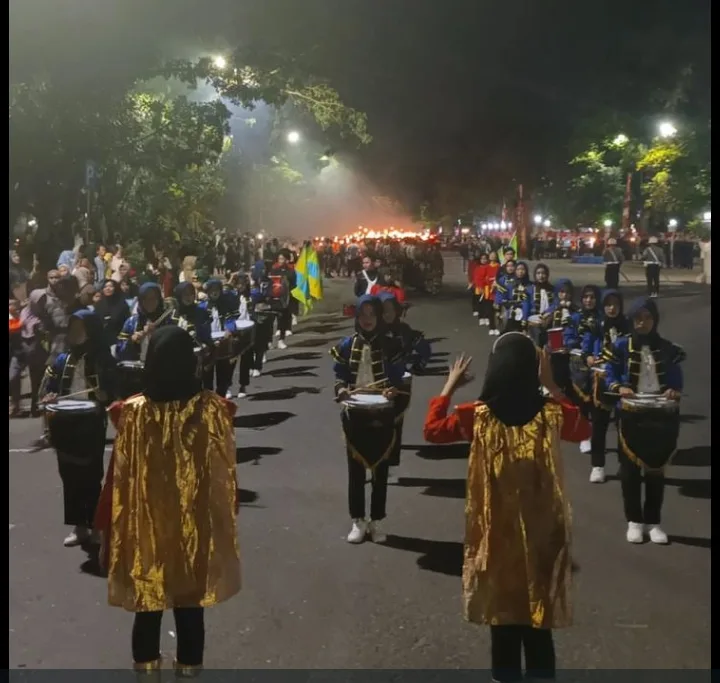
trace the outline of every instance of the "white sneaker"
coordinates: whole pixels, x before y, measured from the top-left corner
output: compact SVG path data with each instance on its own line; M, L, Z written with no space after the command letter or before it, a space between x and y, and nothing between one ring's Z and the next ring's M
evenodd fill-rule
M276 330L275 335L275 337L279 337L281 335L281 331L280 330Z
M286 337L292 336L292 334L293 334L291 330L287 330L286 333Z
M267 354L264 354L263 357L263 364L266 364L267 362Z
M382 531L381 527L381 523L378 521L371 521L369 524L369 529L368 529L372 542L377 543L384 543L387 539L387 535Z
M474 317L478 317L479 315L479 313L474 311L473 314Z
M367 533L367 525L364 519L355 519L353 522L352 527L347 537L348 543L358 544L363 542Z
M643 524L633 522L629 522L626 534L626 539L629 543L638 544L643 543L644 537L643 533L644 529Z
M663 531L659 525L652 525L649 529L649 535L651 543L660 544L668 544L669 540L667 534Z
M500 330L496 329L493 331L490 332L495 336L499 336L500 334Z
M226 393L225 398L228 400L232 400L233 396L232 392L229 389Z
M254 378L260 377L261 375L260 371L256 369L252 369L254 370L251 370L250 376Z
M606 479L604 467L593 467L591 470L590 477L589 479L590 483L604 483Z
M482 319L482 324L485 326L489 326L490 322L489 319Z
M277 348L281 350L283 350L287 349L287 345L283 340L279 340L277 344Z
M91 533L89 529L83 526L75 526L72 532L65 538L63 543L65 547L75 547L89 541L91 536Z
M298 323L298 319L296 315L292 315L292 326L296 326Z
M242 399L246 397L247 397L246 387L240 387L237 396L238 399Z
M580 452L584 454L586 454L590 453L592 449L591 442L590 440L585 440L580 443Z

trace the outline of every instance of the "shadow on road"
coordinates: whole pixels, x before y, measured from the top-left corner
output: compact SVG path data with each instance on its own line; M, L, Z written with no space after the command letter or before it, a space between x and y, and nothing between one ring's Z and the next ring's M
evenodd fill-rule
M342 330L346 330L350 327L347 325L331 324L327 324L303 327L298 326L297 331L298 334L303 333L322 335L334 333L338 332Z
M322 358L323 354L319 352L300 352L296 353L292 353L268 359L268 363L280 361L305 361L318 360Z
M291 418L296 416L294 413L279 411L250 415L236 415L233 420L234 427L237 429L261 429L279 425Z
M457 443L453 444L437 445L432 444L412 445L403 445L401 450L415 451L417 456L424 459L437 460L467 459L469 455L469 444L465 443Z
M678 450L672 461L672 465L677 466L704 467L709 467L711 464L711 448L708 446L697 446Z
M440 541L393 535L388 535L385 545L391 548L415 553L422 555L417 560L417 564L421 569L452 576L462 576L463 554L463 544L459 542Z
M314 348L321 347L325 346L329 344L328 340L314 338L316 339L312 339L300 340L292 342L292 348Z
M430 345L431 344L439 343L446 340L448 339L445 337L434 337L432 338L428 338L427 341Z
M238 489L238 493L239 501L241 505L247 505L256 502L259 497L258 493L254 491L246 489Z
M249 462L253 462L255 464L259 464L260 459L266 456L278 455L284 449L276 447L248 446L250 447L236 447L236 463L241 464Z
M672 535L668 536L670 544L676 544L707 549L711 549L711 538L703 538Z
M711 497L711 480L707 479L683 479L671 477L666 477L665 482L667 486L676 486L680 495L685 497L709 500Z
M81 547L88 557L80 566L80 571L85 574L99 578L107 578L107 571L100 566L99 556L100 546L96 544L83 544Z
M449 366L446 364L441 365L426 367L421 374L423 376L446 376L449 371Z
M694 414L681 414L679 419L681 423L693 423L703 421L708 419L708 416L704 415Z
M307 365L303 366L297 366L290 368L280 368L268 371L264 373L265 375L277 378L288 377L317 377L317 373L309 372L312 370L316 370L318 366L310 366Z
M275 401L290 400L295 398L300 395L306 394L315 395L321 393L322 388L312 387L290 387L288 388L262 392L249 396L249 401Z
M426 487L422 494L429 496L461 499L465 497L466 491L466 479L441 479L410 477L400 477L398 481L398 486L405 487Z

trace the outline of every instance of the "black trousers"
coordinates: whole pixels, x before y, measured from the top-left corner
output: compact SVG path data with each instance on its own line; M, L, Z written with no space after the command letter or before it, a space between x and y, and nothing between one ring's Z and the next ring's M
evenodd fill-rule
M526 674L527 678L552 679L555 675L556 663L552 631L548 629L536 629L529 626L513 625L502 625L500 626L491 626L491 665L493 679L502 683L514 683L523 680L522 663L522 653L524 649Z
M395 429L396 439L389 457L388 462L389 467L398 467L400 463L402 444L402 438L404 423L404 419L399 422L400 423L395 425Z
M244 388L248 386L250 382L250 371L254 368L255 358L252 348L241 354L238 360L239 372L239 384L240 388Z
M606 410L599 408L593 404L591 411L592 434L591 439L591 467L604 467L606 462L607 431L612 420L612 410Z
M218 395L224 397L231 386L235 365L230 359L219 359L214 362L210 368L204 371L203 376L203 385L205 389L210 390L214 389Z
M665 478L663 474L654 472L650 473L645 472L628 457L621 445L619 454L621 487L626 519L629 522L651 525L660 524L662 506L664 498ZM645 500L643 506L642 497L643 480L645 488Z
M262 371L263 367L263 359L271 344L273 332L274 317L269 317L256 324L255 342L252 348L249 352L252 358L252 369Z
M605 283L607 288L612 289L617 289L619 285L620 269L620 263L606 263L605 270Z
M658 294L660 285L660 266L657 264L649 264L645 266L646 270L646 281L648 294Z
M473 292L471 296L471 302L472 312L479 314L481 309L482 297L477 295Z
M173 609L177 635L177 645L176 658L178 663L187 667L197 667L202 665L203 661L205 635L204 618L204 609L200 607L191 607ZM161 626L163 615L162 611L155 612L137 612L135 616L132 632L132 654L134 662L140 664L150 663L160 659Z
M292 312L290 307L289 307L279 312L277 319L278 329L280 333L279 338L285 341L286 333L291 330L292 324Z
M365 467L355 459L354 459L348 450L348 495L349 511L351 519L365 519L366 515L365 497L366 471ZM375 467L371 484L371 494L370 517L371 521L380 521L386 517L386 509L389 466L389 461L385 460Z

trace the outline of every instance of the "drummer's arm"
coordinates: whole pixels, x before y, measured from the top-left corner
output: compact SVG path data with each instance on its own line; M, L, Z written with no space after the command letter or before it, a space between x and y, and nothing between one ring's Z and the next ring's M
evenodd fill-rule
M131 338L135 331L135 322L132 316L126 320L121 331L117 337L116 354L118 358L122 358L123 354L127 351L128 346L131 342Z
M668 389L678 392L682 392L684 384L683 370L678 361L668 363L666 368L665 381Z
M610 393L618 393L621 388L631 388L629 380L629 373L626 372L627 363L625 361L626 355L625 350L627 343L626 339L621 339L611 348L605 350L603 356L607 360L603 367L604 371L606 384Z
M344 341L330 349L329 353L333 360L333 370L335 377L334 389L336 398L344 391L348 391L352 382L352 377L349 365L349 357L350 347L345 339Z
M442 444L465 441L469 443L472 439L476 404L468 403L456 406L454 412L448 415L451 400L451 396L438 396L430 400L423 428L424 438L429 443Z
M563 330L563 343L565 348L570 349L579 348L581 341L578 334L577 323L578 323L577 314L573 314L570 321Z

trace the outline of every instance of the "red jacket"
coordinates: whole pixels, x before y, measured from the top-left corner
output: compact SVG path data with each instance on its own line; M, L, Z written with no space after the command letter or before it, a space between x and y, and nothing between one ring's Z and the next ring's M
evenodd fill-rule
M406 300L406 296L404 290L400 288L392 286L381 286L376 284L371 288L370 295L373 296L378 296L381 292L386 291L394 294L399 304L404 304Z

